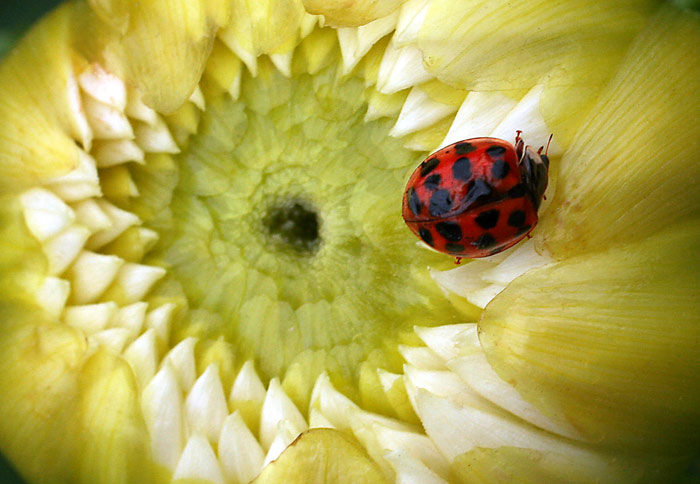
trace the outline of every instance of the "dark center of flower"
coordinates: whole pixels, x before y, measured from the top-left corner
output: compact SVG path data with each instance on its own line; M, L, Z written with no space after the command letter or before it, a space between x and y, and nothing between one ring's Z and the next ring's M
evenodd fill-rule
M296 200L286 200L272 206L262 221L266 231L275 243L280 243L300 253L307 254L315 253L319 248L321 241L319 233L319 218L317 212L311 208L304 202Z

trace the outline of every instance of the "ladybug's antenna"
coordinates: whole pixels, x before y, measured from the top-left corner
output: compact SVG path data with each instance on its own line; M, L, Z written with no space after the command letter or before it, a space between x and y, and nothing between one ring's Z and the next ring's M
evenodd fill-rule
M553 135L553 133L551 133L548 140L545 150L545 156L547 156L548 151Z
M537 151L538 154L541 154L543 149L544 148L545 154L544 152L544 156L547 156L548 151L553 135L554 134L550 134L546 147L545 149L544 147L540 146L540 147Z

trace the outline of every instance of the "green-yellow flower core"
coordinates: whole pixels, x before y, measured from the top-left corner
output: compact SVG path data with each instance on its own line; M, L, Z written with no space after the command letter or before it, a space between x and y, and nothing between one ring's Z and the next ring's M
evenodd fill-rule
M234 101L227 95L209 95L198 132L176 158L177 185L160 196L171 198L170 206L149 218L144 209L140 214L162 237L147 262L168 268L173 279L183 287L191 314L180 322L176 338L191 336L224 340L234 345L237 355L255 359L266 376L280 375L301 353L323 351L351 382L357 366L376 347L394 350L401 334L417 324L431 326L455 320L457 313L430 278L425 264L448 266L450 261L422 250L406 230L399 211L406 175L425 155L407 150L400 141L387 135L394 121L386 118L365 122L364 82L356 77L340 77L334 64L313 76L303 73L287 79L264 61L257 78L244 75L240 100ZM172 175L155 171L150 182Z

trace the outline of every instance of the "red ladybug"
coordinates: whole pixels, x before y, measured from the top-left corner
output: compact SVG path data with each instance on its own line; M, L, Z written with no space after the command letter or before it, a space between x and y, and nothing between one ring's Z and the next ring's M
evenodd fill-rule
M514 245L530 233L538 222L537 212L547 186L549 161L541 146L536 152L520 138L521 131L516 131L515 146L503 140L494 138L476 138L459 141L434 153L419 165L409 179L403 199L402 214L407 226L428 245L441 252L457 257L457 264L462 257L476 258L494 255Z

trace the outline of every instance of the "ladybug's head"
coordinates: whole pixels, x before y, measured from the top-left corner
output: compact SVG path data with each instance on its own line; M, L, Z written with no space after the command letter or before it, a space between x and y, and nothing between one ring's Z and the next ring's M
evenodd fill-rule
M519 162L523 184L525 185L527 193L531 198L536 209L539 208L541 202L548 183L548 176L549 160L547 155L536 152L530 146L526 146Z

